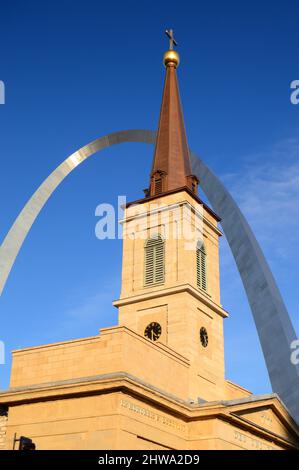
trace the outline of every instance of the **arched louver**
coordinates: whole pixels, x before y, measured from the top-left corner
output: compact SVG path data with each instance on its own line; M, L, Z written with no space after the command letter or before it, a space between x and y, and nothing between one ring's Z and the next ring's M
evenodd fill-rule
M198 288L203 289L201 290L207 291L207 274L206 257L206 253L205 246L201 243L200 243L197 248L196 257L197 279L197 284Z
M162 192L162 180L161 178L157 178L155 181L155 195L161 194Z
M145 286L148 286L165 282L164 281L164 243L163 239L161 235L157 234L147 240L145 244L145 273L144 280Z

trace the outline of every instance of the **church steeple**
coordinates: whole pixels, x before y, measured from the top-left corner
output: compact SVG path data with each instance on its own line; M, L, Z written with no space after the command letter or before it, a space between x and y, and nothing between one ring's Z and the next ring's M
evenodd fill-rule
M166 69L166 73L160 115L158 130L150 181L150 186L147 195L152 196L185 187L189 188L193 193L197 194L198 179L192 174L190 157L182 109L179 92L176 70L179 64L179 55L172 47L177 44L173 36L173 30L165 31L170 40L170 48L164 55L164 64Z
M151 342L158 342L167 354L173 357L173 367L179 361L188 377L186 394L191 399L217 400L225 392L223 337L223 320L227 315L220 303L220 293L218 251L218 239L221 234L217 227L218 217L196 196L197 180L192 174L191 164L177 82L176 71L179 61L179 55L173 49L176 43L170 30L170 49L164 54L164 62L166 69L166 75L149 192L145 198L127 204L122 222L124 238L123 247L121 295L113 304L119 309L119 323L134 331ZM190 368L186 368L186 364L185 359L189 360Z

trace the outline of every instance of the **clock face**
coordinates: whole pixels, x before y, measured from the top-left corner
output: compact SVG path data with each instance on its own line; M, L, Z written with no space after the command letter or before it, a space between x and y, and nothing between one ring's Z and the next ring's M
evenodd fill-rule
M157 341L161 335L162 329L160 324L156 322L152 322L145 328L144 335L146 337L152 341Z
M202 327L201 326L200 333L200 340L203 347L207 347L208 345L208 334L206 328Z

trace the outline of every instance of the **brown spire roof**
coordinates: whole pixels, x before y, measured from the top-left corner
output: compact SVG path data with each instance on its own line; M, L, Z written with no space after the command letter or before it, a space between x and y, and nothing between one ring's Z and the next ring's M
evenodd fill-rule
M173 49L166 52L164 56L164 63L166 67L166 74L156 143L151 176L150 187L148 192L148 196L152 196L180 188L186 186L197 194L197 185L198 181L196 177L192 175L191 164L179 92L176 71L179 61L179 56Z

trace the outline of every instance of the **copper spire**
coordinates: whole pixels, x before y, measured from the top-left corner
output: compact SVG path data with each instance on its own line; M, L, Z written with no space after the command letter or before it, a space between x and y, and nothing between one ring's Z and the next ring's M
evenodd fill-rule
M172 47L177 44L173 37L173 30L165 31L170 40L170 48L164 55L164 64L166 68L166 74L156 143L151 176L150 187L148 192L148 196L153 196L183 187L187 187L192 191L197 194L197 187L198 181L196 177L191 174L191 164L180 98L176 73L176 69L179 63L179 55Z

